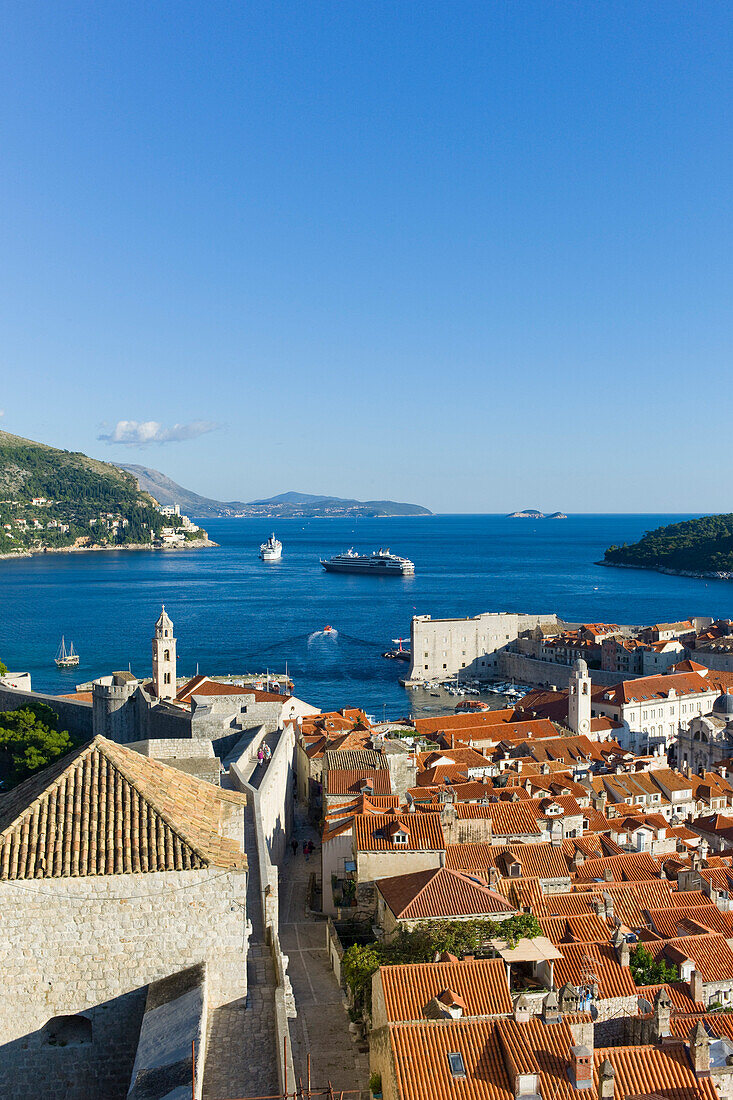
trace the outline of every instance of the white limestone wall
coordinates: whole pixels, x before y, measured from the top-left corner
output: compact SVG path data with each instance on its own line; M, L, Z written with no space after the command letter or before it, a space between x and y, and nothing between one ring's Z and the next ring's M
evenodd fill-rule
M449 619L434 619L426 615L413 617L411 628L411 655L410 679L430 679L448 677L457 673L480 678L492 678L498 669L498 652L518 639L520 632L531 629L542 623L558 623L556 614L532 615L500 612L481 614L472 618Z

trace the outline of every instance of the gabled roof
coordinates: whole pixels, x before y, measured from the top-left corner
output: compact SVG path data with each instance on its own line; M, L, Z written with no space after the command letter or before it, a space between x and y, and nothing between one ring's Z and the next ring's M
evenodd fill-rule
M661 877L661 867L659 862L647 852L636 852L595 859L588 859L575 870L576 880L580 882L592 882L596 880L604 880L605 873L610 872L611 882L642 881Z
M586 985L587 981L586 975L592 972L597 980L599 995L602 999L625 997L633 997L636 993L636 987L630 969L620 964L613 948L609 943L576 943L560 943L562 958L555 961L554 968L554 984L559 988L568 983L576 987Z
M245 795L227 791L99 736L22 783L0 801L0 880L97 875L195 869L210 866L246 869L247 859L237 842L220 834L233 805L245 805Z
M372 814L354 816L353 823L354 841L357 851L412 851L416 850L441 851L445 849L445 842L439 816L431 814L400 814L394 812L376 815ZM397 848L389 830L398 824L407 827L407 843Z
M512 1005L504 962L500 958L475 960L382 966L380 972L388 1022L423 1019L426 1005L444 990L449 988L463 1000L465 1016L490 1016L511 1013Z
M325 785L327 794L332 796L357 795L361 793L369 794L369 787L372 794L386 796L392 793L391 777L389 769L379 768L337 769L331 768L327 771Z
M377 888L395 917L402 920L433 919L456 917L483 916L499 917L513 915L515 910L503 897L468 875L443 867L377 880Z

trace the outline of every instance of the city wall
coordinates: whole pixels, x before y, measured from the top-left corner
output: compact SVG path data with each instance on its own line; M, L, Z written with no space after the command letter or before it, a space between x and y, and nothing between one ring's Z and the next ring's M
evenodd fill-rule
M542 624L558 625L557 614L519 614L506 612L494 613L488 612L471 618L434 619L426 615L413 617L411 627L411 660L409 680L438 679L456 675L490 680L497 674L499 651L516 641L520 633Z
M247 940L246 872L211 869L193 871L0 882L0 959L3 971L3 996L0 1005L0 1095L19 1100L35 1100L42 1091L67 1100L124 1100L131 1076L146 999L146 985L206 960L211 1008L246 995ZM49 1022L62 1015L84 1016L78 1041L55 1045L49 1035Z
M92 703L72 700L30 691L26 691L0 686L0 711L11 711L35 702L47 705L58 715L58 727L76 736L92 739L93 734Z
M552 684L560 690L567 688L572 670L572 666L539 660L511 652L498 653L498 672L501 677L513 679L523 684L536 685ZM622 677L620 673L591 669L590 674L594 686L611 686L617 684Z

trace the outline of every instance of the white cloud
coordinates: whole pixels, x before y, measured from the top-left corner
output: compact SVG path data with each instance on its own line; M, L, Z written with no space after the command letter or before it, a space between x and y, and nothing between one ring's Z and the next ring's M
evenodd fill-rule
M130 420L120 420L110 432L98 434L98 439L112 445L136 446L141 447L151 444L160 444L190 440L217 429L221 426L214 422L199 420L184 424L176 424L167 429L159 422L153 421L141 422Z

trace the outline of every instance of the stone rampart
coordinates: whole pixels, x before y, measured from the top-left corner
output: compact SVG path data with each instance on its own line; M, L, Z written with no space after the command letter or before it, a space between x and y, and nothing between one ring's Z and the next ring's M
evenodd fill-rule
M568 686L572 665L565 665L552 662L546 662L513 652L504 651L498 654L498 677L510 678L524 684L541 686L547 684L551 684L562 690ZM617 684L623 678L622 674L593 669L589 672L594 686L611 686Z
M201 1100L206 1051L207 1027L207 1005L206 964L202 963L149 985L129 1092L126 1100L172 1100L179 1095L186 1100L190 1100L193 1083L193 1100ZM195 1053L195 1078L194 1073L194 1049Z
M3 974L3 995L0 1007L0 1096L21 1100L36 1100L42 1088L67 1100L124 1100L129 1085L145 1004L147 984L204 961L209 963L209 1003L212 1008L245 995L247 942L246 871L202 870L0 882L0 957ZM58 1041L55 1029L61 1016L80 1017L73 1042Z
M49 706L59 717L59 728L77 736L91 738L93 734L92 707L91 702L67 699L57 696L30 691L26 691L0 686L0 711L14 710L34 702L39 702Z

